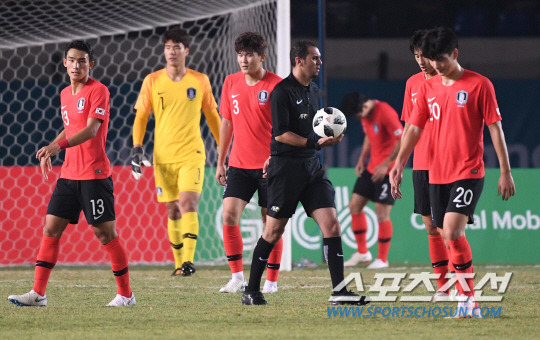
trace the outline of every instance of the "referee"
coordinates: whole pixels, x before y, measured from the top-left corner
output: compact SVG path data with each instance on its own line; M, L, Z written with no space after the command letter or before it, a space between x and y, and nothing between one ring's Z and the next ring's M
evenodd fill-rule
M344 279L343 255L339 224L334 202L335 191L316 155L318 149L340 143L344 136L320 138L315 135L312 128L313 117L317 111L318 88L311 80L318 75L322 62L319 50L313 42L305 41L298 41L293 44L290 54L292 73L275 87L271 95L272 130L271 155L267 169L268 184L267 220L265 229L254 250L249 282L242 297L242 303L246 305L261 305L268 304L260 290L261 278L274 245L281 237L288 220L294 213L300 201L309 217L313 217L322 231L325 258L328 264L333 288L337 287ZM370 302L364 297L360 297L344 288L332 294L334 304L349 303L362 305Z

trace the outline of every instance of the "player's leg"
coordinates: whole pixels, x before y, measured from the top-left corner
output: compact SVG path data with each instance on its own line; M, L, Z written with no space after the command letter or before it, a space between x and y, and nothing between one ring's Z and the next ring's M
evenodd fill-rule
M116 220L112 177L104 179L99 179L88 181L81 181L79 192L81 204L86 218L89 224L93 226L94 233L107 253L110 260L112 269L117 285L117 295L107 306L122 306L135 305L135 299L130 287L128 265L128 258L116 230L115 220Z
M267 272L266 280L262 292L265 293L275 293L279 290L277 284L283 248L283 242L281 237L274 246L268 260L266 274ZM263 225L266 225L267 213L267 197L268 193L267 188L267 179L262 177L262 169L258 170L257 177L258 203L261 208L261 216Z
M366 233L367 235L367 221L366 216L363 210L369 201L373 199L374 195L374 187L371 178L371 174L367 171L363 171L360 177L356 180L352 195L349 204L349 208L352 220L351 225L357 244L357 251L352 255L350 259L345 262L345 266L355 266L361 263L366 263L371 262L372 256L367 246Z
M60 239L68 224L71 223L78 224L78 219L81 209L77 194L77 182L59 178L48 205L42 241L36 259L33 289L28 293L21 295L12 295L8 297L9 301L19 306L47 306L46 289L51 272L57 262L60 246Z
M242 254L243 250L243 241L240 229L240 221L242 213L245 207L251 199L257 189L257 181L254 177L255 170L229 167L227 171L227 180L223 196L223 235L224 247L230 269L232 274L232 279L219 291L223 293L235 293L244 291L246 284L244 279Z
M425 226L428 237L428 245L431 262L434 273L440 276L437 280L438 290L433 297L433 302L448 300L448 291L439 291L448 281L446 277L448 270L449 258L449 254L445 246L445 242L441 234L442 230L433 225L431 214L431 208L429 198L429 171L425 170L413 170L412 179L413 177L414 199L414 213L421 215L422 220Z
M241 300L244 305L263 305L267 303L260 290L260 282L271 252L275 244L281 237L289 218L275 218L268 215L263 235L259 239L253 252L253 256L248 284L243 295Z
M199 230L198 207L199 202L204 180L204 171L205 159L188 162L180 167L178 182L180 211L182 218L181 228L184 247L183 253L182 276L189 276L195 273L194 258Z
M175 263L175 269L171 276L181 275L183 248L184 244L182 239L181 224L182 223L179 203L178 199L179 195L179 190L177 185L180 165L177 163L173 164L154 164L154 170L156 187L157 201L165 204L167 212L167 229L170 243Z
M235 197L227 197L223 199L223 239L225 252L231 272L232 276L231 280L226 285L220 289L220 293L235 293L243 291L245 287L245 282L243 270L243 260L242 256L243 248L243 241L239 225L242 212L248 202ZM229 182L227 185L227 190L229 187Z
M389 266L388 259L388 255L392 236L393 232L393 228L392 223L390 219L390 213L393 205L376 202L375 207L378 223L378 254L376 260L367 267L369 269L377 269L386 268Z

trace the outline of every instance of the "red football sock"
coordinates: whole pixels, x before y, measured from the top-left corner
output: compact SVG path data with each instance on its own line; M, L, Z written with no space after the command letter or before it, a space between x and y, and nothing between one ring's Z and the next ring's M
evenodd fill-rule
M46 236L43 236L41 246L40 246L36 260L35 274L33 290L37 292L41 296L45 295L46 287L52 270L57 262L60 245L60 239Z
M119 240L119 237L116 238L103 246L108 253L111 263L112 270L117 284L118 288L117 294L127 297L131 297L132 293L129 280L128 261L127 255Z
M367 226L367 222L365 214L363 212L359 214L351 214L352 220L351 226L357 243L357 252L364 254L368 252L366 237Z
M267 263L267 273L266 280L270 281L277 282L278 278L281 259L283 246L283 242L282 238L280 238L272 250L270 254L269 259Z
M452 259L449 248L446 248L447 254L448 254L449 262L448 268L451 274L452 272L454 275L456 271L453 264L451 259ZM459 281L456 280L454 284L456 289L459 291L462 291Z
M377 258L383 260L381 261L387 262L388 254L389 251L391 238L393 233L393 229L391 220L387 220L387 221L379 223L378 246L378 254Z
M449 257L443 240L440 234L432 236L428 234L428 241L430 257L432 264L433 270L435 274L439 274L439 278L437 280L438 290L440 290L443 285L447 283L448 279L445 277L448 272L448 267ZM444 292L448 293L448 290Z
M243 241L240 230L239 225L227 225L223 224L223 236L225 252L228 260L228 263L232 273L243 272L243 263L242 259L243 245Z
M472 252L469 244L465 236L462 236L457 239L448 241L450 246L451 256L452 261L456 271L456 275L459 275L461 273L473 273L472 258ZM474 286L473 279L466 279L467 284L469 288L469 291L465 291L463 287L455 285L460 292L460 294L464 294L468 296L474 296Z

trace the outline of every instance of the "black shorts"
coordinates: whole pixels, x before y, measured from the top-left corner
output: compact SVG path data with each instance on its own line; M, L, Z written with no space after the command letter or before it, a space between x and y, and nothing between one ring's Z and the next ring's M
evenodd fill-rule
M469 179L461 180L448 184L429 184L429 191L432 219L435 226L442 228L445 213L450 212L455 212L463 214L469 217L468 224L474 224L474 212L482 191L484 183L484 178L478 179Z
M332 185L320 163L318 157L308 158L297 158L279 157L273 156L270 160L268 171L268 194L267 215L276 218L290 218L295 212L299 202L301 202L308 217L315 209L324 208L335 207L335 191Z
M412 174L414 191L414 213L419 214L423 216L431 216L431 211L429 197L429 170L413 170Z
M109 221L115 221L115 214L112 177L104 179L86 180L70 180L62 178L58 179L55 189L51 197L47 210L47 214L53 215L62 218L68 219L70 224L77 224L81 210L83 211L87 220L90 225L95 225Z
M267 179L262 177L263 173L262 169L245 169L233 167L229 167L227 171L227 181L224 189L223 198L232 197L241 199L247 202L250 201L256 191L258 191L258 205L265 208L267 204Z
M366 198L374 202L386 204L393 205L395 201L391 195L390 188L391 188L388 175L386 175L382 181L378 182L373 182L371 178L372 174L366 170L364 170L361 175L356 181L354 187L353 192Z

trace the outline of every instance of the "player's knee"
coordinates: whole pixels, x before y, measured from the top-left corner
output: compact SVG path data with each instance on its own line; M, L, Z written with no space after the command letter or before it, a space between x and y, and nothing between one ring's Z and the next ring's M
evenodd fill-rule
M284 228L265 228L264 232L263 233L263 239L270 243L274 244L278 242L282 235L284 231Z
M336 218L325 225L321 225L320 227L324 237L326 238L331 237L339 237L341 234L341 230L339 222Z
M181 214L179 205L174 202L168 202L166 205L168 218L172 220L177 220L181 218Z
M118 236L115 230L103 230L96 228L94 228L94 233L102 245L103 245L107 244L113 240Z
M362 212L363 208L362 206L354 202L350 202L349 205L349 207L350 213L356 215L356 214L360 214Z
M237 225L239 224L240 216L234 211L225 211L224 209L223 214L223 224L228 225Z

